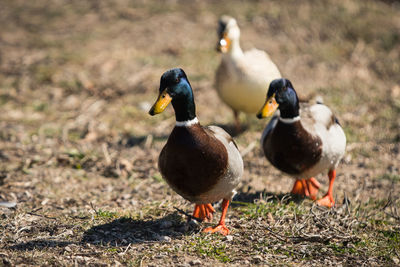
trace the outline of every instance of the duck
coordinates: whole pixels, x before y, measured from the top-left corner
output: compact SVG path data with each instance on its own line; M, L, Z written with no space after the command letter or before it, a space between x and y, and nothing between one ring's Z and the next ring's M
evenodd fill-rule
M225 224L225 219L229 204L236 192L235 189L240 181L243 174L243 161L237 146L232 137L220 127L214 126L202 126L197 118L193 92L191 85L185 72L180 68L176 68L166 71L160 78L159 96L149 112L152 116L161 113L171 102L175 113L176 123L169 137L158 158L158 167L163 178L172 189L185 199L195 204L193 217L208 222L212 220L214 210L212 203L222 200L222 213L218 225L214 227L208 227L202 231L207 232L228 235L230 231Z
M266 52L255 48L245 52L242 51L240 44L240 29L236 20L232 17L225 15L220 18L218 26L218 33L219 41L217 45L217 51L222 52L221 61L216 71L215 80L215 87L220 99L232 109L235 121L235 127L238 132L241 128L239 118L239 113L242 112L250 114L256 114L263 103L266 92L266 86L273 80L277 78L281 78L281 74L277 66Z
M338 120L329 107L318 101L314 103L300 103L296 92L290 80L282 78L273 80L269 86L266 101L256 116L260 119L274 115L264 129L261 139L261 146L265 156L274 167L296 179L292 189L291 193L301 195L316 200L320 185L315 176L328 170L329 186L327 193L320 199L316 201L319 205L331 208L335 203L333 196L333 186L336 175L336 169L345 152L346 144L346 136Z

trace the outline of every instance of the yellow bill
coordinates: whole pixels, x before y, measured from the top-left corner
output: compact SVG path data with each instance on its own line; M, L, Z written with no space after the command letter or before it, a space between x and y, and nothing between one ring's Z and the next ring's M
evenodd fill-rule
M267 99L264 105L261 110L257 113L257 117L259 118L263 118L268 117L274 114L279 105L276 101L275 98L275 94L272 95L272 96Z
M229 38L228 38L226 33L224 33L223 36L218 43L217 48L217 50L223 53L229 52L228 51L230 47L231 41Z
M165 89L159 96L157 100L152 107L149 112L149 114L153 116L154 115L158 114L164 111L165 109L172 100L171 96L167 93L167 89Z

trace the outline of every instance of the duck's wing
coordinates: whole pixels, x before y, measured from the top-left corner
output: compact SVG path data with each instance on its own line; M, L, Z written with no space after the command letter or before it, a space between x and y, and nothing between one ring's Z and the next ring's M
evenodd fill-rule
M225 147L228 153L229 170L230 174L233 177L241 177L243 173L243 161L239 151L237 145L233 139L226 131L219 127L215 126L208 126L203 128L207 131L207 133L213 136L221 142Z
M280 72L276 65L271 59L267 53L263 51L255 49L251 49L253 50L246 51L242 57L234 58L222 58L221 62L217 70L216 75L216 89L221 88L222 84L227 80L235 79L244 80L258 84L262 84L267 89L270 82L274 79L281 78Z
M225 146L226 142L228 144L232 143L236 149L237 150L238 150L238 146L237 145L231 136L224 130L221 127L215 126L210 125L210 126L203 127L207 133L213 136L223 143Z
M316 129L318 132L325 131L330 131L332 127L337 127L341 128L340 124L337 118L330 109L330 108L325 105L321 103L317 102L317 104L309 103L300 103L301 111L301 122L303 126L308 132L312 134L316 134Z
M261 77L264 79L268 79L268 83L274 79L281 78L281 74L278 68L275 63L271 60L270 56L264 51L256 49L252 49L245 52L241 68L245 73L252 76ZM268 87L269 83L264 86Z
M303 118L303 113L304 115L304 119L308 119L311 120L314 125L320 125L324 127L328 130L333 126L337 125L341 126L338 120L329 107L321 103L316 103L318 104L312 104L308 105L302 109L302 120Z
M301 121L304 128L310 133L317 136L322 140L323 146L324 154L326 154L333 166L336 166L345 153L346 141L346 137L344 132L337 118L330 109L326 105L322 104L315 104L310 106L302 112L302 119Z
M343 139L342 130L338 120L330 109L330 108L323 104L319 102L315 103L308 103L300 103L300 109L301 123L305 130L312 135L320 137L322 140L322 142L330 142L329 138L330 139L335 137L336 135ZM344 142L340 141L342 143Z

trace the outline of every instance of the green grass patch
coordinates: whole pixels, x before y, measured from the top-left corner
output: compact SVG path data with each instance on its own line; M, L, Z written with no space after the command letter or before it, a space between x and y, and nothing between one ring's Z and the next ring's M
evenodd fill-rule
M348 247L340 243L341 244L335 243L330 243L328 246L329 248L333 250L335 254L340 254L338 255L344 254L348 254L348 253L352 254L357 253L357 249L353 247Z
M66 153L68 156L74 159L78 159L80 160L84 158L85 156L85 154L83 152L79 151L76 149L71 149L72 150L68 150Z
M211 237L207 235L201 235L203 236L195 237L193 242L190 243L190 245L195 252L201 255L202 255L213 258L221 262L226 263L231 262L232 260L228 255L229 246L228 248L226 244L220 243L220 240L215 241L214 239L213 241L214 236ZM219 236L215 236L215 238L220 238Z
M118 249L114 247L110 248L109 247L106 251L113 254L116 253L118 253Z
M160 183L165 183L162 177L159 173L156 174L151 177L157 182Z
M386 173L382 175L377 177L377 179L387 180L393 182L397 183L398 182L400 181L400 175L398 174L390 173Z
M34 72L34 76L39 84L47 83L51 83L52 82L52 78L55 72L55 70L54 66L44 65L40 65L32 72Z
M117 213L116 212L112 212L100 209L96 211L96 218L108 219L112 219L117 217Z
M260 217L266 218L270 214L274 216L281 216L289 213L296 215L301 215L305 213L305 211L303 207L292 201L291 201L286 204L274 201L263 203L256 203L258 204L250 203L233 201L232 203L242 205L242 206L237 209L244 215L244 217L254 219Z
M46 111L48 108L48 104L43 102L38 102L36 103L35 103L33 107L35 111L42 112Z

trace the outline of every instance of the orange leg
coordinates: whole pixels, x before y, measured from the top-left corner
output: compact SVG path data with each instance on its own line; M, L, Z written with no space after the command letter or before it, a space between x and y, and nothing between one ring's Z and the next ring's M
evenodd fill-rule
M307 196L308 197L310 196L306 181L305 179L302 179L300 180L304 191L303 196Z
M193 217L201 219L207 222L211 221L213 216L212 214L216 211L215 210L212 206L211 204L196 204L194 209L193 216Z
M207 221L206 210L204 205L200 205L200 218L205 219L203 220Z
M200 206L196 204L194 210L193 214L192 216L196 218L200 218Z
M216 212L215 211L215 210L211 204L206 204L207 209L212 213Z
M329 180L329 186L328 191L325 196L317 201L317 204L330 208L334 205L335 202L334 201L332 192L333 190L333 185L336 175L336 171L334 170L330 170L328 174Z
M301 180L297 179L296 180L294 184L292 189L291 194L299 195L303 195L305 194L303 185L302 184Z
M296 194L302 196L306 196L314 200L315 200L319 189L320 185L317 180L313 177L312 177L308 179L297 179L294 184L293 188L291 192L292 194Z
M307 183L309 192L309 196L312 200L316 200L316 199L320 185L318 181L313 177L312 177L308 179L307 178Z
M226 226L225 223L225 219L229 204L229 200L225 199L223 199L222 206L222 212L220 220L217 226L215 227L209 227L203 230L203 232L207 232L212 233L218 232L224 235L228 235L230 231L229 230Z

